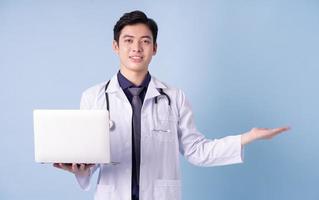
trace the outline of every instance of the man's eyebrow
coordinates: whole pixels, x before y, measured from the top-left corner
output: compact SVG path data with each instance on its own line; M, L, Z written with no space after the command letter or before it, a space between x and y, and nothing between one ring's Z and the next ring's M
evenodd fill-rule
M145 38L152 39L151 36L143 36L140 38Z
M123 38L127 38L128 37L133 38L135 36L129 35L123 35Z
M123 38L134 38L134 36L130 35L126 35L128 34L124 35L123 34ZM152 37L147 35L140 37L143 38L152 39Z

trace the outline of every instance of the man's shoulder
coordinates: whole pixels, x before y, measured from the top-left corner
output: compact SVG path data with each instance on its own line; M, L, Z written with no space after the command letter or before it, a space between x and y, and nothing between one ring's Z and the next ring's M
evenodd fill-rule
M106 85L108 81L105 81L101 82L90 87L84 90L83 95L89 95L87 96L95 95L99 93L104 92L105 88L105 84Z
M180 98L179 97L184 95L184 92L179 88L166 83L165 81L162 81L156 78L157 77L151 77L154 78L154 81L157 82L157 86L163 90L168 96L176 98Z
M164 81L162 81L153 76L152 75L152 80L153 78L155 85L158 87L156 88L161 88L165 91L177 92L181 90L180 89L167 83Z

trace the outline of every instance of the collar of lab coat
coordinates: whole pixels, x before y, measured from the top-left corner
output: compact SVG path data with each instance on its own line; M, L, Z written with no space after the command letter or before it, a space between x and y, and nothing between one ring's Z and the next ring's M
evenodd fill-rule
M153 76L151 76L151 79L149 83L147 91L145 97L144 101L146 100L160 95L160 93L158 90L158 89L163 88L168 88L163 83ZM115 74L110 81L109 85L106 91L108 93L117 93L118 96L122 99L127 99L122 89L119 84L118 79L116 74Z

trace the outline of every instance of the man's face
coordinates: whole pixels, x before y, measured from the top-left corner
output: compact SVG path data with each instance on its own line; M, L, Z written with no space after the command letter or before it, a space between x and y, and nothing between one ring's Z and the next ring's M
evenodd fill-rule
M151 61L152 56L156 54L157 45L153 43L153 38L152 33L146 25L142 24L137 24L133 25L128 25L124 27L121 31L119 38L119 43L113 40L113 49L118 55L120 59L120 65L121 70L129 71L134 72L144 72L148 70L148 66Z

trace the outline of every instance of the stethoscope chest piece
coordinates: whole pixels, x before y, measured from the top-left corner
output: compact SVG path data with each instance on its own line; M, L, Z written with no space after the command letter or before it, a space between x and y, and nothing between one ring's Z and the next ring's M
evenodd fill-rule
M115 126L113 121L109 119L109 129L112 130L113 130Z

